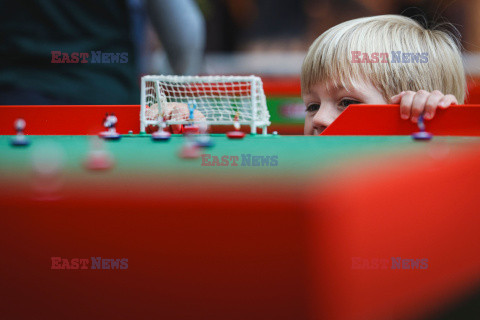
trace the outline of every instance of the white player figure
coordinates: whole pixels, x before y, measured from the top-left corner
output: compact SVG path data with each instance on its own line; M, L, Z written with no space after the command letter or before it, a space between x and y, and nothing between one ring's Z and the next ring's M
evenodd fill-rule
M214 146L214 143L212 139L208 133L208 124L206 120L205 120L198 122L199 132L200 133L196 139L195 142L198 147L205 148L210 148Z
M109 133L111 134L115 134L116 132L116 125L118 121L117 117L113 114L112 114L108 116L106 121Z
M166 125L166 120L165 116L161 117L159 115L158 120L158 131L154 132L151 136L152 140L157 141L168 141L171 137L171 136L170 132L165 131Z
M118 121L117 117L112 113L113 114L107 114L103 125L108 130L103 132L99 135L103 138L109 140L116 140L118 139L122 136L116 132L116 125Z
M30 142L28 138L24 135L24 131L26 126L26 124L25 120L20 118L15 121L14 124L16 135L13 139L12 137L11 144L14 146L26 146L30 144Z

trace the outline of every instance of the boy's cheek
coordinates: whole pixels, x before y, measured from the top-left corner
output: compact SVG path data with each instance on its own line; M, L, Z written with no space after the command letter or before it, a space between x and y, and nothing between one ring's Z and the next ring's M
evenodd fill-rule
M304 130L304 135L312 135L314 134L313 130L312 119L308 115L305 117Z

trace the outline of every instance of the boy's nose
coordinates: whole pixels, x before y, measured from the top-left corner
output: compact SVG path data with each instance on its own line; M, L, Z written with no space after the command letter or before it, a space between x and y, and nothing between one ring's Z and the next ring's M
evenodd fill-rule
M317 133L318 134L322 133L333 121L333 119L329 112L328 112L327 108L320 108L313 118L313 126Z

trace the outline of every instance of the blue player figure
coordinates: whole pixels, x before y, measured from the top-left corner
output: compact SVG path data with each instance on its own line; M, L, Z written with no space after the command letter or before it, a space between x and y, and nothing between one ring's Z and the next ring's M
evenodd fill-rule
M412 134L413 139L422 141L429 140L434 136L430 133L425 131L424 116L423 114L419 116L417 124L420 131Z
M188 120L190 123L190 124L184 127L184 134L196 134L199 132L199 128L198 126L194 124L194 112L197 107L197 105L196 101L192 100L188 102L189 116Z
M197 105L195 101L189 101L188 105L189 111L189 120L192 121L193 121L194 117L194 112L197 107Z

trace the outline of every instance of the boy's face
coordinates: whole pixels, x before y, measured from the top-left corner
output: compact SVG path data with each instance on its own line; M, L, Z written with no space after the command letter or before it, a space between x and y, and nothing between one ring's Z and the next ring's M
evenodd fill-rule
M381 93L370 83L364 83L348 91L342 87L335 87L330 83L327 91L327 82L323 82L313 85L308 93L303 94L303 100L306 107L306 113L304 131L304 135L317 135L323 132L346 108L349 104L387 104Z

